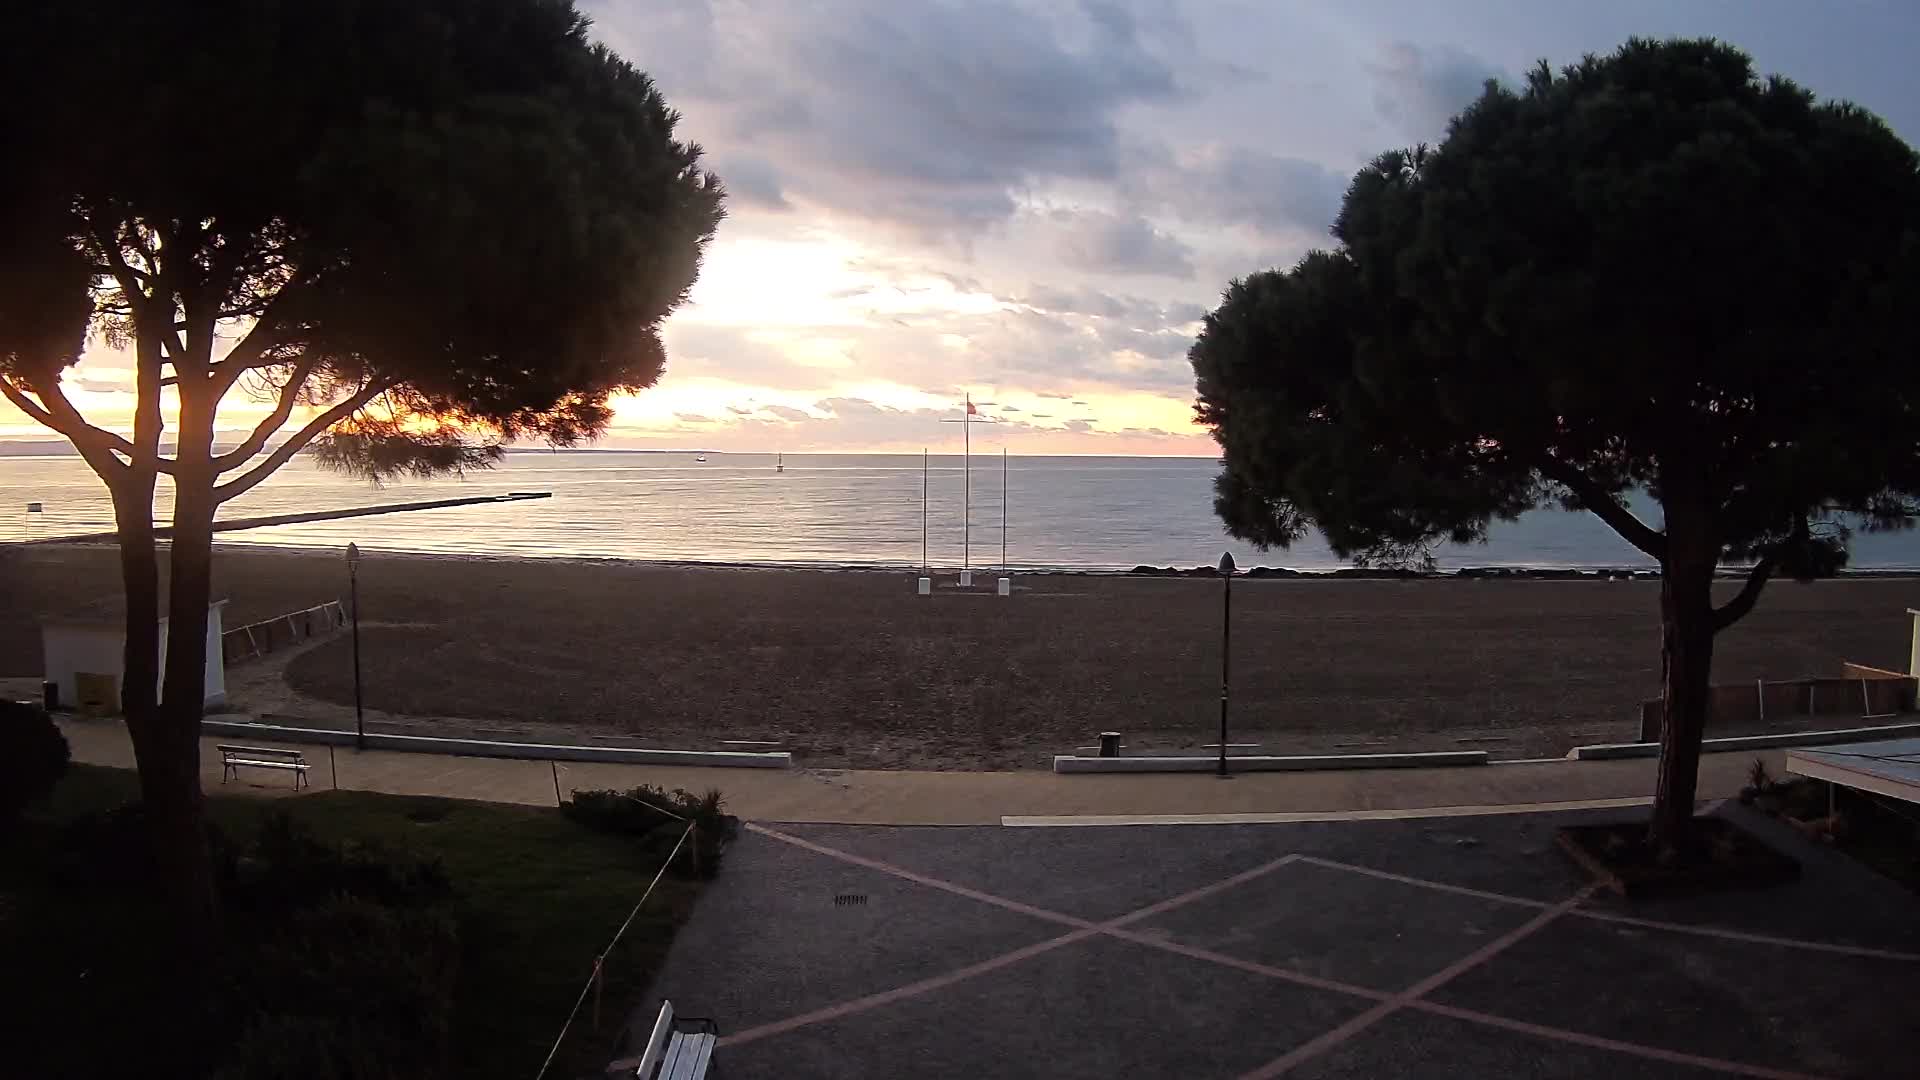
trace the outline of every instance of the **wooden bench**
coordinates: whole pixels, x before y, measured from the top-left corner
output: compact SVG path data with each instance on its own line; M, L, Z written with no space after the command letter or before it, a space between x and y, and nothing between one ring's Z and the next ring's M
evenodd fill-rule
M237 768L241 766L288 770L294 773L296 790L308 785L307 772L310 767L299 750L219 744L217 748L223 756L223 782L237 778Z
M717 1038L717 1025L710 1019L687 1017L676 1019L671 1001L664 1001L645 1049L637 1061L637 1067L631 1075L638 1080L701 1080L709 1071ZM680 1030L680 1025L686 1025L696 1030Z

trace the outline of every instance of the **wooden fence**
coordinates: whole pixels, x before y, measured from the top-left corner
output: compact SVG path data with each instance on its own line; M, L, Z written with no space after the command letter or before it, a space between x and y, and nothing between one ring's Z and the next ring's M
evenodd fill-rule
M1707 732L1739 727L1745 730L1798 717L1840 716L1859 719L1885 717L1916 710L1916 679L1905 674L1849 663L1844 666L1844 677L1783 680L1758 680L1749 684L1721 685L1710 687ZM1664 713L1662 700L1644 701L1641 710L1641 742L1659 741Z
M337 600L225 631L222 637L223 660L229 666L261 657L294 644L337 631L345 625L346 617L341 603Z

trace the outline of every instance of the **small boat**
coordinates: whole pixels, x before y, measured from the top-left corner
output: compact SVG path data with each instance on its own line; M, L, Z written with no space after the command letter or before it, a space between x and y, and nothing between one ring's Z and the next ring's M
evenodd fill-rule
M776 467L776 473L784 473L783 454L777 454Z
M705 463L707 459L706 455L702 454L696 456L696 463Z

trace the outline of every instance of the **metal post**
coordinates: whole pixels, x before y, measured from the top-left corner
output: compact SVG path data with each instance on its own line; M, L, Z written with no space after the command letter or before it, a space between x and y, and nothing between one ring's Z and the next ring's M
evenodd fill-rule
M929 495L928 476L928 466L929 458L927 448L923 449L923 570L930 570L930 563L928 549L928 499Z
M563 801L561 795L561 791L557 774L557 762L550 760L550 768L556 800L556 807L562 806Z
M333 790L338 790L337 773L337 764L335 756L335 749L332 744L328 744L330 770Z
M1002 525L1002 550L1001 569L1004 574L1007 568L1007 537L1008 497L1007 481L1008 477L1007 462L1007 450L1003 445L1003 467L1002 486L1003 502Z
M963 487L963 570L970 570L970 439L972 408L969 394L968 401L968 411L963 418L963 470L964 474Z
M1219 565L1219 570L1223 578L1223 608L1220 709L1218 761L1217 774L1219 778L1230 778L1227 762L1228 722L1230 679L1231 582L1235 567L1234 561L1230 553L1224 553Z
M359 625L359 607L357 597L357 565L360 555L357 544L350 543L347 552L350 580L350 600L352 608L352 656L354 680L354 697L356 717L356 750L365 751L365 741Z

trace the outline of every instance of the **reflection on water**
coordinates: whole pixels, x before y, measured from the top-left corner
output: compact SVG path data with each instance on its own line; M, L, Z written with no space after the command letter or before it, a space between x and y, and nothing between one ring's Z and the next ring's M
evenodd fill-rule
M343 547L349 540L377 549L451 553L765 563L916 565L922 550L922 471L918 455L786 455L784 472L775 473L773 455L710 454L703 465L692 454L624 452L511 453L500 468L458 480L409 481L376 488L322 470L303 458L221 510L224 519L473 495L545 489L552 499L279 526L220 534L221 542ZM1060 457L1015 457L1008 462L1006 560L1012 567L1124 568L1136 565L1212 565L1225 548L1244 566L1266 564L1318 570L1343 565L1316 537L1287 551L1261 553L1225 535L1213 513L1211 481L1219 466L1211 459ZM111 504L98 480L77 457L0 458L0 540L19 541L111 529ZM1589 515L1548 510L1496 527L1488 543L1439 551L1441 565L1632 566L1649 562ZM1001 461L981 454L973 460L971 545L963 543L963 473L959 456L935 456L928 477L927 547L935 566L999 566L1002 534ZM1903 533L1856 538L1855 567L1920 567L1920 534ZM163 522L171 509L171 492L162 484L155 511ZM44 504L40 514L24 511L32 500Z

